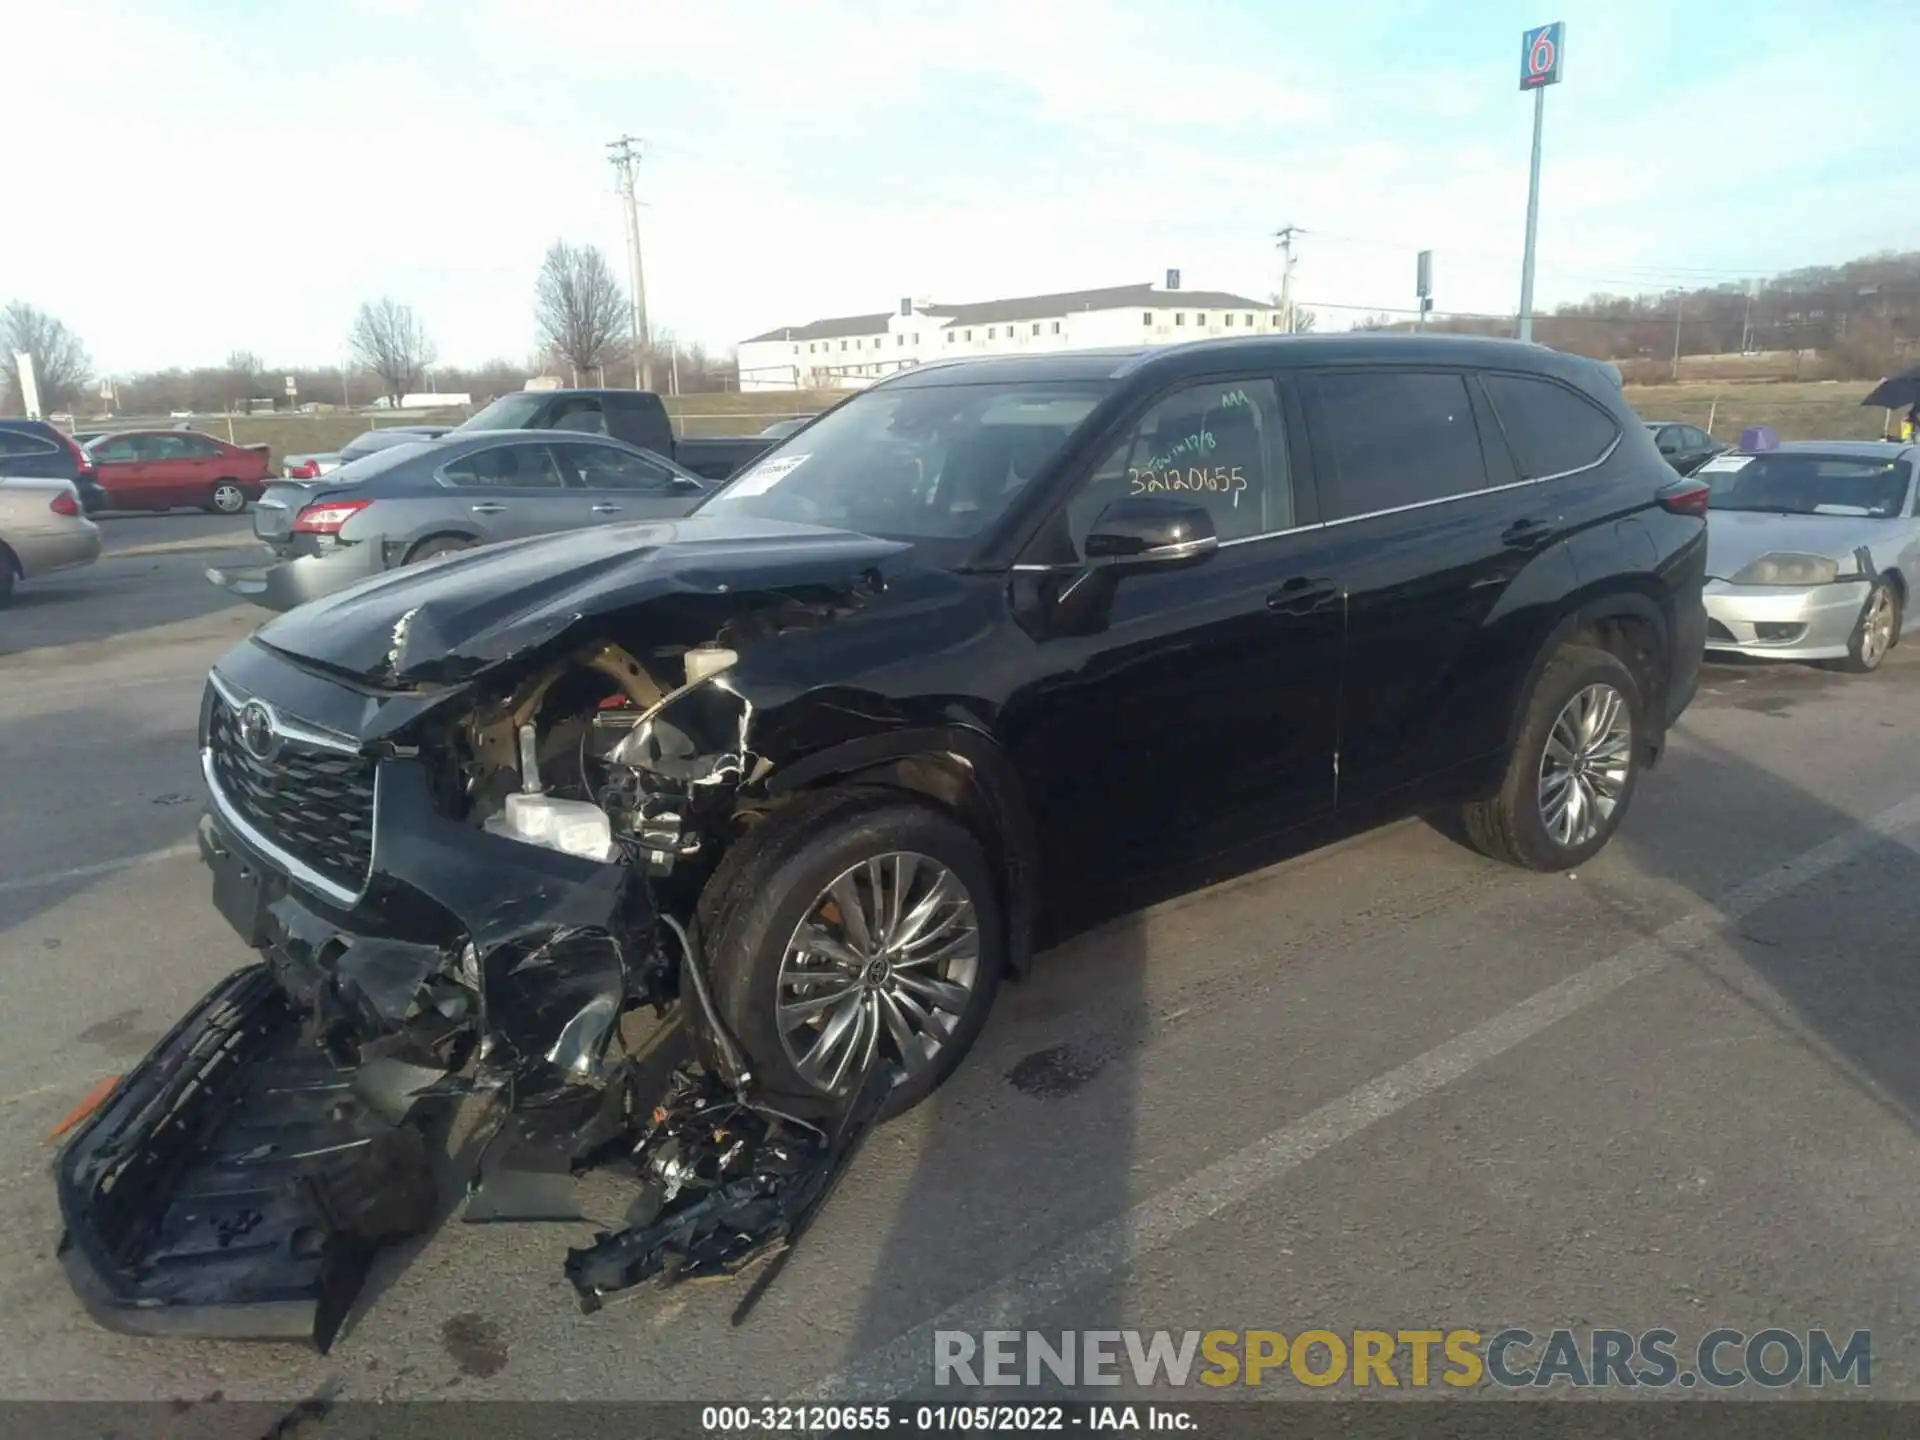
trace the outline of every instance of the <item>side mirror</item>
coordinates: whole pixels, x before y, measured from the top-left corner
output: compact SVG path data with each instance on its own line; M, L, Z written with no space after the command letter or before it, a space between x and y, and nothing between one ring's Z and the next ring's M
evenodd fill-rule
M1205 558L1218 549L1219 541L1211 515L1204 507L1183 501L1145 497L1131 497L1112 501L1096 518L1084 546L1085 559L1092 566L1132 568L1191 563Z

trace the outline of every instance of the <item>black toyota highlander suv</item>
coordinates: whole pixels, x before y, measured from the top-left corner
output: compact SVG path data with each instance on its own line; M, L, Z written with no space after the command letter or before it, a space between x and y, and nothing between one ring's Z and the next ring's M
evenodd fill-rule
M187 1057L279 1048L261 1066L406 1064L410 1075L460 1077L542 1120L576 1164L607 1136L600 1097L626 1087L618 1123L652 1135L672 1112L619 1023L648 1004L688 1016L707 1064L779 1126L830 1113L883 1066L893 1110L927 1094L975 1042L1002 977L1029 966L1037 915L1087 881L1123 894L1135 878L1341 816L1457 806L1470 840L1496 859L1542 871L1577 866L1606 845L1697 686L1708 487L1675 476L1603 367L1532 345L1471 338L1357 335L1239 340L926 365L873 385L785 441L689 516L490 545L370 580L274 619L216 664L200 727L210 805L199 833L216 903L261 960L188 1016L69 1147L60 1170L76 1279L113 1323L153 1327L168 1304L133 1258L164 1242L177 1258L218 1214L201 1187L179 1202L104 1182L133 1153L176 1178L261 1134L155 1129L168 1095L219 1093ZM675 1239L608 1240L569 1272L586 1295L696 1253L687 1220ZM379 1227L290 1200L247 1233L327 1235ZM398 1193L416 1168L360 1137L354 1193ZM678 1135L666 1195L686 1202L693 1165ZM300 1133L313 1153L334 1154L336 1116ZM702 1234L772 1233L765 1209ZM252 1295L234 1274L194 1294ZM756 1173L772 1195L791 1169Z

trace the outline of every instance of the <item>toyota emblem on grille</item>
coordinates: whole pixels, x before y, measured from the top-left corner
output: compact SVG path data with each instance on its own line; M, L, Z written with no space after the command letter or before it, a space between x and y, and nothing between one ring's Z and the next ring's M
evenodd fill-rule
M273 713L265 704L257 700L251 700L242 707L237 718L237 733L241 745L255 760L268 763L275 758L280 748L280 737L275 727Z

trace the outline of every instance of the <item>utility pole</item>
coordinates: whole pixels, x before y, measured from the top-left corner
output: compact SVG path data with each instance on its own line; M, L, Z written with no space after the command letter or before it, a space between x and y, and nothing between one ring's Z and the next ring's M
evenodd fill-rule
M1683 294L1676 294L1676 305L1675 328L1672 362L1672 376L1677 382L1680 367L1681 351L1682 320L1684 305Z
M1752 350L1752 312L1753 302L1758 282L1750 278L1748 282L1742 336L1740 349L1743 355Z
M1281 228L1275 235L1284 258L1279 303L1284 331L1289 334L1295 333L1295 319L1292 296L1292 285L1295 258L1293 247L1294 236L1300 232L1298 227L1289 225Z
M636 388L649 391L652 387L650 348L651 339L646 307L637 196L636 175L642 142L638 137L624 135L607 146L617 177L617 188L626 204L626 210L633 345L635 354Z

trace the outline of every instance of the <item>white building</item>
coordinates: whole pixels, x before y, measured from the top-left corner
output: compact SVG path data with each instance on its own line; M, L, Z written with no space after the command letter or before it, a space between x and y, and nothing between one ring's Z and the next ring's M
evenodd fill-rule
M883 376L934 359L1115 346L1170 343L1278 329L1281 312L1270 303L1224 292L1180 290L1177 272L1170 272L1164 285L1144 284L954 305L904 298L893 312L821 320L773 329L739 343L737 354L741 390L857 388Z

